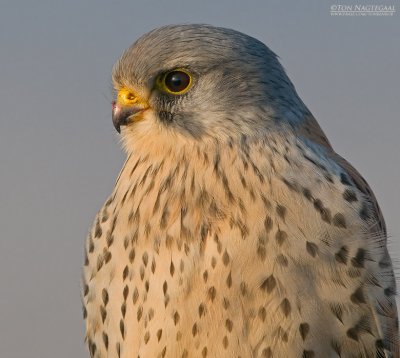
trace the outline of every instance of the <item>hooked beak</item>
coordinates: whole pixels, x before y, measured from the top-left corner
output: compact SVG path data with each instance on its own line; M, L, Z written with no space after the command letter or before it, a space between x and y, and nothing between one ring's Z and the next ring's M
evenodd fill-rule
M118 93L117 100L112 102L112 120L115 128L119 134L121 130L120 127L143 119L142 115L145 110L149 108L148 104L146 102L139 100L137 96L130 91L125 89L121 89Z

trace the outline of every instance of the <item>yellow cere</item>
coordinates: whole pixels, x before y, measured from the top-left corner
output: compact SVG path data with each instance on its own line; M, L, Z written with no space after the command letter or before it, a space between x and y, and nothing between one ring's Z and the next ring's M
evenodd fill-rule
M118 103L122 104L123 105L127 105L127 106L135 104L139 102L138 98L137 97L133 92L128 89L124 88L123 88L118 91L117 99Z

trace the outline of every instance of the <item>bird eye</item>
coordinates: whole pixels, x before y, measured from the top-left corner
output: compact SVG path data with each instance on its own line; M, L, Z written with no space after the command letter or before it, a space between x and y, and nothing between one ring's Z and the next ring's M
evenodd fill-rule
M187 91L191 84L192 80L191 76L186 71L180 70L174 70L165 74L163 78L163 86L167 92L174 94L181 94Z

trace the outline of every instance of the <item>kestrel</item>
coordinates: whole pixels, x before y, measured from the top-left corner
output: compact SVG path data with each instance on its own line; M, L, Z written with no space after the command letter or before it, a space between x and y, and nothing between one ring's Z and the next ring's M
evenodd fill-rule
M160 357L180 358L189 357L241 358L254 357L399 357L398 321L395 300L395 279L388 251L385 224L376 200L368 185L356 170L335 152L314 118L300 98L274 53L258 40L233 30L203 25L180 25L159 28L143 36L127 49L115 65L112 78L116 93L112 111L113 123L121 134L127 158L111 195L99 212L87 240L84 269L83 298L87 341L91 357L147 358Z

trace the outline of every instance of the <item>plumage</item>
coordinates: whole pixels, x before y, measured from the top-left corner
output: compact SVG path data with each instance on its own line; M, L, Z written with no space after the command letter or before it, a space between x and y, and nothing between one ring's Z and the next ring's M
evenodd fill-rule
M399 357L398 317L394 297L396 290L392 266L386 245L386 228L376 200L368 185L356 170L334 151L315 119L299 97L273 52L260 42L236 31L204 25L176 25L157 29L143 36L123 54L113 70L113 82L118 95L113 107L113 121L122 136L127 158L111 195L97 216L87 239L83 283L83 299L87 341L91 357ZM174 83L165 83L177 73Z

